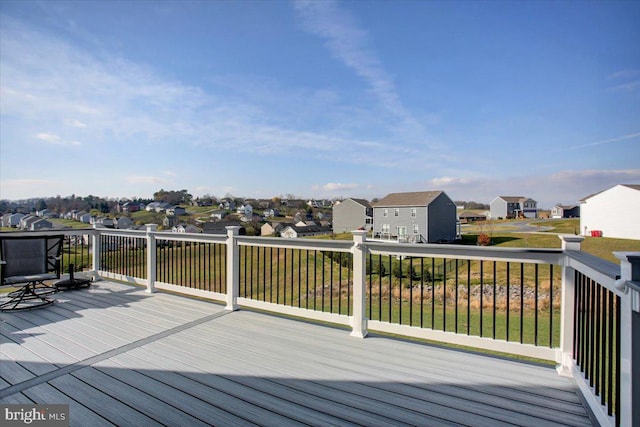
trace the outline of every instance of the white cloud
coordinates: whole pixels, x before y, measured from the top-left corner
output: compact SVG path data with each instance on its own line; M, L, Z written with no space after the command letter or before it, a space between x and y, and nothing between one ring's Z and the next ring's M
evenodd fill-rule
M87 124L75 119L71 119L73 120L68 120L67 123L70 126L78 128L86 128L87 126Z
M530 175L494 177L481 176L461 178L453 178L447 177L435 178L422 183L417 183L402 191L443 190L453 199L488 203L498 196L521 196L530 197L538 201L539 208L551 208L557 203L577 203L580 199L618 184L640 184L640 169L630 169L628 170L565 170L547 175Z
M556 152L578 149L595 146L607 144L640 138L640 132L635 132L637 133L633 133L612 138L610 138L593 142L566 147L562 149L556 150Z
M78 141L66 141L57 135L49 133L37 133L36 138L47 143L55 145L68 146L78 146L82 144Z
M353 183L327 183L323 185L317 185L312 187L313 191L318 191L318 190L327 192L332 193L348 190L353 190L357 189L360 185Z
M79 141L90 141L91 148L103 150L101 155L129 150L131 146L173 146L185 143L185 151L193 146L206 147L221 152L241 152L274 156L304 155L307 159L386 167L420 168L434 154L410 148L381 136L377 138L353 137L352 127L382 126L380 134L385 134L380 116L355 111L350 105L339 105L333 92L273 86L261 97L252 97L245 93L231 95L205 92L202 88L164 79L148 68L105 53L100 56L75 48L63 41L40 33L10 19L3 27L0 41L3 54L0 108L9 119L2 124L16 134L5 142L24 140L26 132L45 127L51 131L39 133L38 139L51 144L80 145ZM342 54L376 89L385 103L396 98L393 86L373 54L370 58L361 43L357 41ZM307 116L295 116L294 124L283 122L284 115L269 111L274 99L291 103L283 109L294 111L309 98L318 104L306 112ZM330 29L335 47L348 40L350 32L359 33L346 25ZM315 130L315 119L328 110L339 116L330 116L329 121ZM249 78L243 77L247 85L253 87ZM394 119L391 127L404 120ZM395 111L404 114L400 105ZM268 97L271 103L261 104Z
M303 0L295 2L295 7L304 29L308 32L324 39L327 46L331 53L364 80L384 108L405 126L411 127L413 131L421 131L421 126L403 105L397 92L395 83L386 70L381 60L371 45L367 31L361 28L348 11L341 9L335 1L324 1Z

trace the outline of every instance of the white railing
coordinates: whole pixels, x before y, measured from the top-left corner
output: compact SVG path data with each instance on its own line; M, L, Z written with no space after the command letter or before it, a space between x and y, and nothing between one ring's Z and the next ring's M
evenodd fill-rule
M390 333L556 361L559 374L574 377L598 422L602 425L640 425L640 370L632 368L640 365L640 253L616 253L621 265L609 263L580 251L581 236L561 236L563 249L536 249L481 247L454 245L413 245L386 243L366 239L366 231L353 231L353 241L342 241L307 239L288 239L242 236L238 235L238 227L228 227L226 235L214 235L158 232L154 226L149 226L146 232L104 229L91 229L93 274L100 277L127 281L146 286L148 292L164 289L224 301L228 310L236 310L243 306L349 326L354 337L365 337L371 331ZM488 262L494 264L498 262L558 266L561 270L561 297L559 327L560 343L544 346L483 336L482 331L478 336L447 330L389 321L373 320L367 305L371 274L369 258L373 256L389 257L389 268L393 259L431 258ZM346 279L348 308L345 312L314 310L292 304L269 302L262 293L263 300L242 295L239 282L248 280L241 267L241 253L247 254L250 248L256 248L259 257L278 249L346 254L351 258ZM597 390L588 374L595 362L585 369L576 358L578 335L584 333L576 324L580 316L596 316L590 325L600 324L600 308L595 315L592 309L577 305L584 280L589 284L587 288L610 293L616 307L608 311L620 316L614 333L619 343L611 348L616 360L605 360L607 364L618 363L616 376L608 379L609 385ZM170 279L158 281L158 241L200 245L218 245L224 253L218 252L203 268L215 270L224 283L222 288L214 291L172 283ZM143 249L145 272L137 277L128 273L113 273L100 264L108 255L102 249L109 238L127 238L144 240ZM262 263L255 272L273 273L273 266L267 267ZM612 402L602 394L616 388ZM593 326L587 326L589 337L594 337L597 332ZM71 235L87 234L88 230L64 232ZM268 274L262 274L261 280L266 282ZM481 292L485 288L480 277ZM613 338L605 335L601 340ZM596 370L598 377L604 374ZM590 356L597 360L598 354ZM446 286L446 277L441 283Z
M338 241L307 239L286 239L239 236L237 227L229 227L227 236L217 236L159 233L150 227L146 232L149 248L159 238L179 241L220 243L226 247L226 293L218 293L177 287L171 284L155 282L155 259L154 250L147 253L149 270L145 286L152 293L157 287L226 301L226 309L234 310L244 306L349 326L354 337L365 337L369 331L385 332L549 360L559 363L558 372L575 378L592 411L601 425L633 425L633 420L640 420L638 400L640 385L632 367L638 363L639 351L633 352L633 346L638 346L640 327L632 328L638 324L638 290L635 284L638 279L638 254L618 254L622 265L616 266L580 252L581 236L560 236L563 242L562 249L489 248L452 245L417 245L393 244L366 240L366 231L353 231L353 241ZM548 347L406 325L369 319L367 312L366 258L370 255L381 255L399 258L412 257L438 257L444 259L478 260L496 262L557 265L562 269L560 329L560 344ZM348 253L353 257L349 314L321 311L264 301L240 295L240 247L261 247ZM620 373L613 383L620 388L614 402L602 405L603 398L597 395L574 358L575 318L576 309L574 305L576 271L620 297ZM617 405L619 412L610 414L612 405ZM97 234L115 232L99 230Z

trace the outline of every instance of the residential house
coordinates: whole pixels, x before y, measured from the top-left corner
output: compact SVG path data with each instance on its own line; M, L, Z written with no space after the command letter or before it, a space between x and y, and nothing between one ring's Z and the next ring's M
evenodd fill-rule
M36 220L30 223L27 229L27 230L32 231L36 231L45 229L49 229L53 228L53 224L49 221L47 219L41 218L37 218Z
M166 210L171 208L174 206L170 204L165 202L159 202L155 201L157 202L152 202L147 205L146 204L145 210L151 212L161 213L166 212Z
M20 219L19 228L22 230L30 230L31 226L32 223L40 219L40 218L34 215L29 214L25 216Z
M253 222L258 223L263 221L263 219L260 215L254 214L250 214L252 215L243 215L240 217L240 221L243 222Z
M247 203L247 204L240 205L236 210L236 213L250 218L253 214L253 209L252 205Z
M482 214L466 211L462 211L458 216L460 223L466 224L467 223L477 221L482 221L486 220L486 216Z
M227 231L226 227L231 226L238 226L240 227L239 231L239 235L246 235L246 228L237 222L227 221L229 222L209 222L203 223L203 233L208 234L227 235Z
M172 232L177 233L202 233L202 229L199 228L194 225L182 223L172 227Z
M264 217L265 218L276 217L280 215L280 211L278 209L274 208L267 208L269 209L265 209L263 213Z
M525 218L537 218L538 216L537 202L530 198L519 196L497 196L490 204L490 215L491 219L502 219Z
M92 218L91 214L84 212L80 212L75 215L75 220L79 222L81 222L85 224L89 224L92 222Z
M191 205L194 206L202 207L213 206L213 201L211 198L207 198L199 199L201 198L196 198L191 201Z
M133 227L134 223L130 218L126 217L119 217L114 220L114 227L117 229L130 229Z
M77 213L77 211L75 210L71 210L66 212L62 215L62 218L70 220L74 220Z
M319 225L319 224L312 220L300 220L293 224L299 227L311 226L315 226Z
M620 184L605 190L588 196L580 200L580 232L586 236L599 236L615 238L640 240L640 222L637 217L640 210L640 184L627 185Z
M551 218L557 219L564 218L576 218L580 217L580 205L562 205L558 204L552 208L551 213Z
M294 224L291 223L280 222L274 222L270 223L266 223L261 226L261 236L280 235L281 231L286 227Z
M210 214L210 218L220 221L221 220L230 213L226 210L220 209L214 211Z
M219 204L219 208L222 209L230 210L230 211L235 209L236 205L234 201L230 199L226 198L228 199L222 199Z
M332 230L330 226L308 225L303 226L293 225L286 225L282 230L279 235L284 238L296 238L312 236L321 235L327 235L332 233Z
M173 216L165 216L163 220L163 225L165 229L168 229L173 227L179 224L179 220L177 217Z
M98 217L94 218L92 223L95 225L97 224L107 228L115 228L115 223L113 218L104 217L102 216L103 217Z
M22 213L15 213L13 214L6 214L3 218L3 226L8 227L19 228L21 219L25 217L26 215Z
M142 209L141 203L129 201L128 201L119 206L118 204L118 211L125 213L129 213L136 212Z
M428 243L451 242L457 238L457 223L456 206L444 191L424 191L422 192L391 193L379 201L371 204L373 208L373 234L374 238L414 243Z
M282 206L286 206L290 208L302 209L306 207L306 202L305 200L297 199L283 199L282 198L281 203Z
M371 230L373 226L373 208L367 200L352 198L347 198L340 203L335 205L332 210L333 212L333 232L340 233L348 232L359 229Z
M36 214L38 217L45 218L58 218L58 214L53 211L54 210L48 209L42 209L44 210L37 211Z
M186 210L184 207L180 206L173 206L166 208L166 214L169 216L179 216L184 215L186 214Z

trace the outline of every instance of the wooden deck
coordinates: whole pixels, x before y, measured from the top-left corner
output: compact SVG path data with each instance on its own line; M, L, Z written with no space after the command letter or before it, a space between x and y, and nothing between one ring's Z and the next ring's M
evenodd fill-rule
M370 426L407 425L429 426L454 425L492 426L509 425L592 425L571 380L560 377L551 368L381 337L353 338L344 330L243 310L228 313L221 305L164 293L148 294L139 288L101 281L92 288L59 293L53 306L25 312L0 314L2 336L0 393L1 403L69 403L71 425L86 426L111 425L130 426L167 425L178 426L205 425L229 426L244 425L363 425Z

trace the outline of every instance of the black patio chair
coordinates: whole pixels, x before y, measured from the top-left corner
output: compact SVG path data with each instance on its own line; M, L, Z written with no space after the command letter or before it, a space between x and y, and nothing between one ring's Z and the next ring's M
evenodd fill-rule
M45 281L59 279L61 266L60 259L64 235L40 236L7 236L0 236L0 247L1 285L6 286L21 287L7 295L0 305L0 311L9 311L29 309L48 305L54 302L45 296L57 291L56 288L45 284Z

